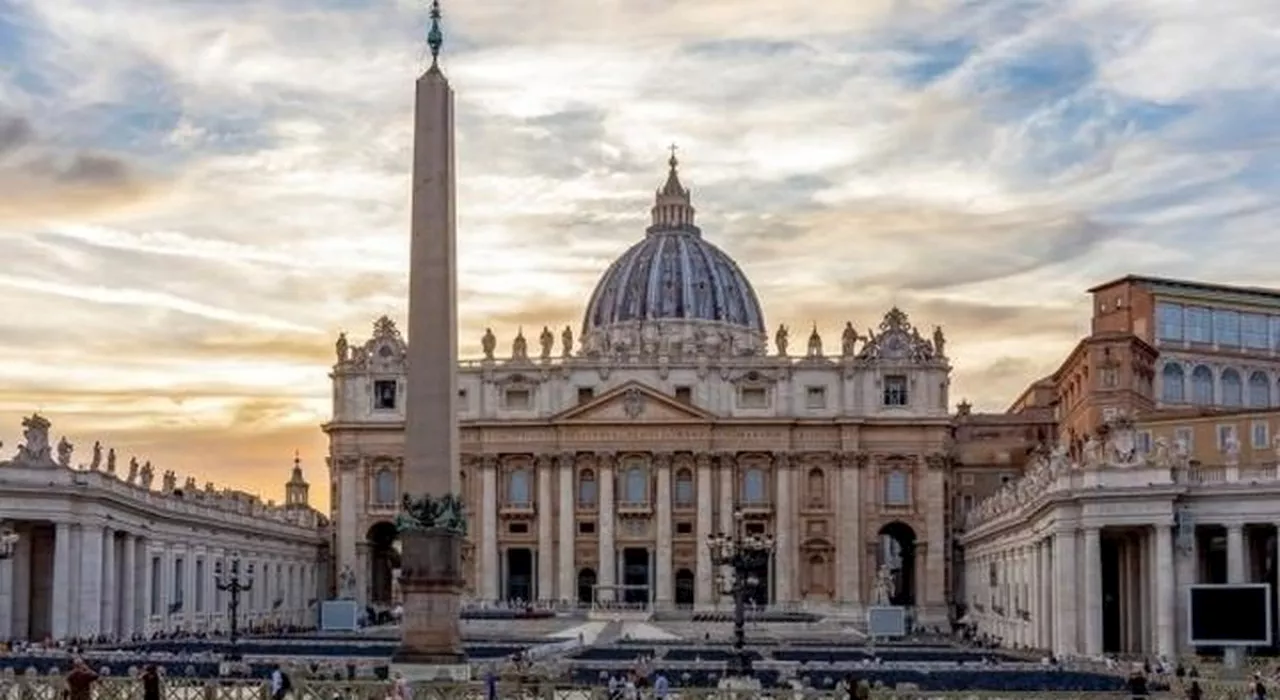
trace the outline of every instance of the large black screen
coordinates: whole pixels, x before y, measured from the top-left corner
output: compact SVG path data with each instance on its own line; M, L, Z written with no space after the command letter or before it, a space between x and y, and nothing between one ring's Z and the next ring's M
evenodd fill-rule
M1201 585L1191 586L1189 590L1190 626L1190 644L1198 646L1239 645L1268 646L1271 642L1269 599L1269 587L1265 585Z

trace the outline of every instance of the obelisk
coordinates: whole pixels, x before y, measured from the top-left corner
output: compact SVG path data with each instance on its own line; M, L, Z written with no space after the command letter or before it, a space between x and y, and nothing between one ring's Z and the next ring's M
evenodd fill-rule
M442 42L440 3L436 0L431 5L428 39L432 64L416 82L412 179L410 277L408 308L408 366L406 391L405 458L402 485L408 497L438 499L460 491L457 411L457 350L455 174L453 92L438 63ZM462 571L462 535L441 530L402 531L401 587L404 598L401 643L392 660L397 670L411 680L469 679L460 633L460 597L464 582Z

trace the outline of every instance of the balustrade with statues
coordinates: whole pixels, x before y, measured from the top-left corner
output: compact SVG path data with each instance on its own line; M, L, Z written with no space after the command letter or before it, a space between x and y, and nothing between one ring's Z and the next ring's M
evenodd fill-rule
M181 480L174 471L166 469L157 485L152 462L129 457L127 471L117 470L117 451L94 441L87 464L73 464L74 445L65 435L50 450L51 421L37 413L23 420L24 438L12 459L0 463L4 481L0 496L6 531L15 535L12 557L0 562L0 587L12 593L0 600L10 610L0 610L0 638L37 640L103 636L119 638L181 629L216 631L227 627L224 594L216 590L213 574L216 562L235 557L255 564L262 580L243 611L242 624L304 624L321 587L327 520L308 505L300 461L296 458L283 505L208 482L201 488L193 476ZM31 581L50 580L51 587L32 586Z

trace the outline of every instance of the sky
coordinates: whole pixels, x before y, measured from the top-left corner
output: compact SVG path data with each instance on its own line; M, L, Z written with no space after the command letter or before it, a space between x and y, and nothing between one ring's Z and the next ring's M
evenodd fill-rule
M819 326L833 346L846 320L867 329L896 303L921 327L944 326L954 367L953 398L1002 411L1028 382L1053 370L1088 326L1086 287L1130 272L1274 286L1276 226L1280 219L1280 4L1272 0L872 0L814 3L740 0L445 0L444 67L457 93L461 351L476 356L484 327L491 326L505 349L518 328L579 326L588 295L608 263L641 236L673 142L705 236L738 260L759 295L770 328ZM331 414L329 372L338 331L363 340L380 314L403 320L407 281L407 235L413 79L426 67L426 2L408 0L0 0L0 438L6 458L20 440L20 418L38 409L86 455L94 440L167 469L280 498L296 449L311 483L326 484L324 422Z

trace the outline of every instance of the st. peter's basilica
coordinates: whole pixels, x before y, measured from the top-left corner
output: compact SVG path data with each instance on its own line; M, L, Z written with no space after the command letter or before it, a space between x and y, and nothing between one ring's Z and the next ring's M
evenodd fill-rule
M721 596L706 541L711 534L735 530L773 536L777 547L770 566L758 572L753 599L761 604L856 610L869 603L881 567L892 573L894 603L915 606L921 620L945 620L949 538L946 488L949 366L942 329L919 331L900 308L889 309L875 328L862 332L849 322L835 348L812 330L794 353L786 325L775 329L772 348L757 294L738 263L704 237L673 157L644 235L605 270L586 305L581 330L546 328L502 342L486 330L481 359L461 361L458 397L462 452L461 484L469 506L468 586L473 599L712 607ZM406 346L399 329L384 316L361 343L339 338L333 374L333 419L325 428L329 438L337 568L355 572L357 597L375 606L392 602L396 515L402 490Z

